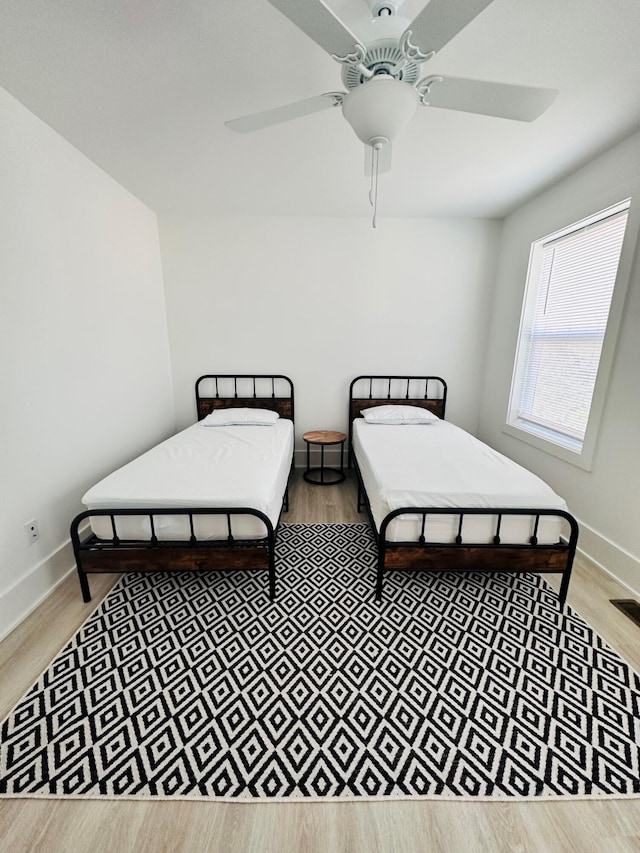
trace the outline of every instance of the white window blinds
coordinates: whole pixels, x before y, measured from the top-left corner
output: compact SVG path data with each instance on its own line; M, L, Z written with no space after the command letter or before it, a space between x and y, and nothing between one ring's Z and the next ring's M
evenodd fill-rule
M628 215L629 201L533 244L510 410L509 423L542 434L546 438L579 451L585 436Z

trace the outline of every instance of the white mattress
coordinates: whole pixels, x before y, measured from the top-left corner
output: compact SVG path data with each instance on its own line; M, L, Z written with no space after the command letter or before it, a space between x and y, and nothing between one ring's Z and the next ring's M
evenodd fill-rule
M103 479L83 496L82 501L87 509L157 507L248 507L262 511L276 527L291 467L294 441L293 422L287 419L280 419L272 426L252 426L208 427L199 422L168 439ZM188 539L190 535L188 515L168 515L154 517L155 532L159 539ZM195 515L194 526L197 538L203 540L226 538L228 534L226 516ZM150 537L150 522L143 516L116 516L116 522L119 538L142 539ZM232 532L235 538L250 539L264 537L267 529L261 520L250 515L233 515ZM99 538L112 538L110 518L97 516L91 519L92 530Z
M375 425L358 418L353 423L353 445L377 529L390 511L404 507L519 508L567 510L565 502L540 478L451 423L440 420L424 425ZM495 531L496 516L467 515L464 521L462 537L465 544L487 544L492 542ZM533 533L533 516L503 516L500 533L502 544L525 544ZM427 516L426 541L448 543L454 541L458 531L459 516L445 514ZM420 536L422 520L420 516L401 516L388 526L386 541L414 541ZM549 544L558 541L564 526L561 518L541 516L537 534L539 542Z

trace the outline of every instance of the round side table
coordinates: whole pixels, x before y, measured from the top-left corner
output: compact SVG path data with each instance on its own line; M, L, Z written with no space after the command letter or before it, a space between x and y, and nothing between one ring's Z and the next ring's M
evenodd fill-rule
M344 444L347 437L343 432L324 430L317 430L304 433L302 437L306 444L306 470L303 474L304 480L315 485L331 485L340 483L345 480L343 465ZM340 469L325 466L324 454L325 446L340 445ZM320 467L311 467L310 452L312 445L320 447Z

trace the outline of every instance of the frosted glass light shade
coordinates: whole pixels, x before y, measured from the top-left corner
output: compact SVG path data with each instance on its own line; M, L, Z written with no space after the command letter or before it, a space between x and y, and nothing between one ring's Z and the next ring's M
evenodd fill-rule
M371 144L371 140L383 138L391 142L402 132L417 110L419 95L414 87L386 75L379 75L358 86L349 93L342 106L343 114L360 140L366 144Z

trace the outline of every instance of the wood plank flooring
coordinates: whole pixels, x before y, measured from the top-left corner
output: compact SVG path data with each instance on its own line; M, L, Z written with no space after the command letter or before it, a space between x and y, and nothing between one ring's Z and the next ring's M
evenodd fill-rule
M545 853L638 853L640 849L640 800L511 803L445 802L421 801L295 804L261 804L0 799L0 837L3 849L12 853L130 853L183 853L366 853ZM83 605L76 577L71 575L34 613L0 644L0 718L6 715L115 582L115 576L94 576L90 579L93 601ZM582 560L577 560L567 600L636 670L640 670L640 628L608 602L612 598L629 598L629 593L602 571ZM306 484L297 470L290 488L290 511L284 518L290 522L350 523L366 519L356 511L356 487L352 475L341 485L322 487Z

